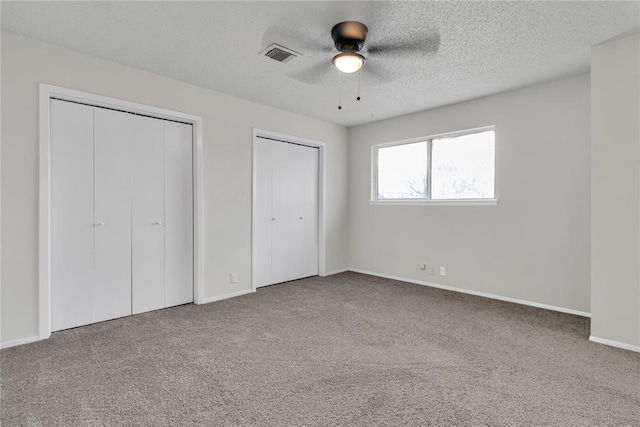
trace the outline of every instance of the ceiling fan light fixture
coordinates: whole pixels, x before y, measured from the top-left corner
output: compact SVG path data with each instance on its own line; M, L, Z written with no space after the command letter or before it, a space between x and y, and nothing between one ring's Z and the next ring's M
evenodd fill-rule
M357 71L364 65L365 57L354 51L346 51L337 55L333 58L332 62L335 67L342 72L347 73L352 73Z

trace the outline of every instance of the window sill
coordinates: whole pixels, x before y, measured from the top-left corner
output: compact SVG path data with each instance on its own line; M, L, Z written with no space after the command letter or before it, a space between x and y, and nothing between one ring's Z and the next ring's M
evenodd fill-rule
M370 200L368 204L373 205L407 206L411 205L420 206L485 206L498 205L498 199L456 199L420 200L410 200L388 199L386 200Z

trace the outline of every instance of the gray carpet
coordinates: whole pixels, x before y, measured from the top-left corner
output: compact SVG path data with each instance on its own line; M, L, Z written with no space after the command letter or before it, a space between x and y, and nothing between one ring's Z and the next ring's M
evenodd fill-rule
M589 319L353 273L345 273L326 278L312 278L265 288L253 294L201 306L187 305L56 333L48 340L1 351L1 418L3 426L32 425L212 425L326 426L419 425L548 425L569 426L592 425L640 425L640 354L588 342Z

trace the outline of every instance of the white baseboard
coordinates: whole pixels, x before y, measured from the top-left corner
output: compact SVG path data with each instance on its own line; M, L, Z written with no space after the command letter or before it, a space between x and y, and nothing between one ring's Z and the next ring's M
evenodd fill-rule
M444 285L436 284L424 281L416 280L378 273L353 268L349 268L350 271L385 278L436 288L446 290L468 294L483 297L535 307L585 317L591 317L590 313L567 308L534 302L508 297L487 293L475 291Z
M341 269L329 272L325 272L322 276L323 277L329 276L345 272L350 271L350 269L346 268L342 269Z
M20 345L31 343L39 340L39 336L31 336L33 337L28 337L16 340L5 342L0 343L0 349L3 349L13 347Z
M242 290L237 292L231 293L209 298L205 298L200 304L204 304L222 300L239 296L255 292L254 290L250 289L246 290ZM34 336L11 341L5 342L0 343L0 349L4 349L37 341L39 340L39 336Z
M637 346L620 342L615 341L597 337L593 336L589 336L589 340L593 342L609 346L615 347L640 353L640 346Z
M230 298L231 298L247 294L255 292L255 290L251 289L247 289L235 292L217 296L208 298L204 298L201 303L201 304L205 304Z

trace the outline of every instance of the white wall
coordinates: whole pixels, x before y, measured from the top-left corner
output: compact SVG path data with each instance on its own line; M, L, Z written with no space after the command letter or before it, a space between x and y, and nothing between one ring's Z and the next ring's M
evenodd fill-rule
M347 266L347 130L342 127L233 97L100 59L9 34L2 33L2 127L1 204L2 208L1 341L5 343L36 336L38 321L38 83L41 82L202 116L204 132L205 226L205 298L251 289L251 151L252 127L323 141L327 143L327 272L343 269ZM229 285L229 272L238 272L238 284Z
M591 225L592 241L591 276L592 338L633 346L640 352L640 34L596 46L592 48L591 101L592 183Z
M387 275L445 285L584 312L590 312L589 226L590 222L590 98L589 75L575 77L350 129L350 172L349 264L351 268ZM370 205L371 183L371 146L375 144L479 127L496 125L496 196L499 200L498 206L390 206ZM447 267L446 277L432 276L418 268L421 263Z

